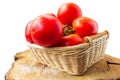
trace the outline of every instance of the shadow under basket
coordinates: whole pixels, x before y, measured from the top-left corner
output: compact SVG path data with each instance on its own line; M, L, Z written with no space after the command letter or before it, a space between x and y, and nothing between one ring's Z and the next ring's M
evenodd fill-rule
M106 46L108 39L109 36L108 31L103 31L105 32L98 33L98 34L86 37L83 39L83 43L78 45L73 46L61 47L47 47L49 48L38 46L40 45L32 44L27 42L27 44L30 49L30 50L35 57L38 61L39 62L46 65L57 69L61 71L64 71L70 74L75 75L81 75L90 67L97 62L104 58L104 54L105 52Z

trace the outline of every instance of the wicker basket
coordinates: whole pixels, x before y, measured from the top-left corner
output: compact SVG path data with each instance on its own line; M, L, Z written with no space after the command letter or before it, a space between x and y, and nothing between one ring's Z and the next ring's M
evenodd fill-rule
M51 47L47 48L39 46L35 44L32 44L28 43L28 45L33 54L38 61L43 64L50 66L54 68L56 68L61 71L64 71L70 74L75 75L81 75L83 73L91 66L95 63L104 58L104 54L106 47L107 40L109 36L108 31L103 31L105 32L99 33L97 34L89 37L85 37L84 39L84 43L82 44L76 45L76 46L60 47Z

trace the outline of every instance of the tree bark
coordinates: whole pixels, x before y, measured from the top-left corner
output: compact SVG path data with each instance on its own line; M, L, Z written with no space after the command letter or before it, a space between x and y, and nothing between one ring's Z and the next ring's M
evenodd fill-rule
M120 80L120 59L118 59L114 57L110 56L106 54L105 53L105 58L102 60L98 62L88 69L83 75L79 76L74 76L58 70L47 66L39 63L38 62L32 55L29 50L26 50L26 51L18 53L15 56L15 60L13 64L12 65L11 69L6 73L5 78L7 80Z

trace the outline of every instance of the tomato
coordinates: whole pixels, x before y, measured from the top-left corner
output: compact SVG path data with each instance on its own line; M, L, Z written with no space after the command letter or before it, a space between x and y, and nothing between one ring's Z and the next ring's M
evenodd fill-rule
M67 36L63 36L63 38L55 45L53 45L59 47L62 46L72 46L77 45L82 43L82 37L81 37L77 34L71 34Z
M98 25L96 21L90 18L86 17L79 17L81 18L77 18L73 21L72 25L76 33L80 35L82 37L93 35L97 33L98 29Z
M31 35L31 27L32 21L28 22L28 24L26 25L25 32L25 37L28 42L33 43L33 41Z
M57 42L61 39L63 30L62 29L62 25L59 19L56 17L52 15L48 14L43 14L45 15L41 15L34 19L33 24L32 22L31 32L32 38L34 42L35 43L41 46L47 47L51 46Z
M71 2L67 3L62 4L60 7L59 7L57 15L59 19L64 25L69 24L67 25L71 25L73 20L78 17L81 17L82 16L82 12L79 6Z

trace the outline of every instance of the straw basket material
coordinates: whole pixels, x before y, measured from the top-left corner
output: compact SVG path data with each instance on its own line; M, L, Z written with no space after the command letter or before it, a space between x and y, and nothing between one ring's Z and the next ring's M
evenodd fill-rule
M56 68L61 71L64 71L70 74L75 75L81 75L83 73L91 66L95 63L104 58L104 53L106 48L106 44L109 36L108 31L103 31L105 32L99 33L97 34L89 37L89 36L84 38L83 41L84 43L78 45L65 47L51 47L47 48L39 46L35 44L28 43L28 45L32 53L39 62L46 65L51 67Z

